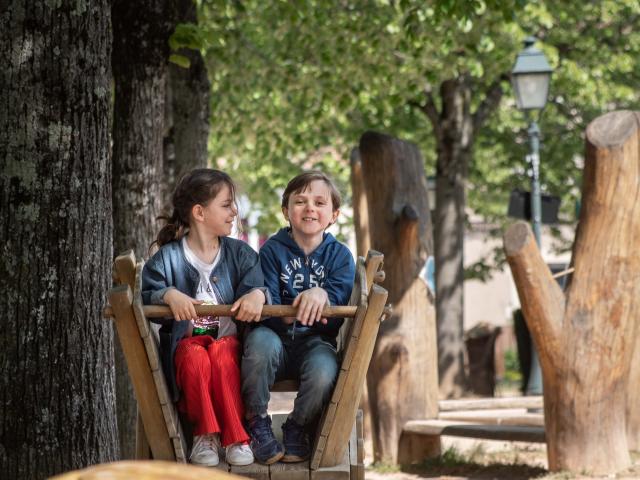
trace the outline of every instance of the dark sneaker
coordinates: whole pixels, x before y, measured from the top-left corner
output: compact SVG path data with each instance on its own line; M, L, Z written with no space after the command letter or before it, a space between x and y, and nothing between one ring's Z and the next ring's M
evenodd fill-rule
M273 434L270 417L262 417L257 415L248 420L248 432L251 438L250 445L256 460L262 464L269 465L276 462L282 458L284 454L284 450L282 446L277 440Z
M305 461L310 457L310 448L308 435L304 427L298 424L289 417L282 426L283 434L283 440L285 452L282 461L288 463Z

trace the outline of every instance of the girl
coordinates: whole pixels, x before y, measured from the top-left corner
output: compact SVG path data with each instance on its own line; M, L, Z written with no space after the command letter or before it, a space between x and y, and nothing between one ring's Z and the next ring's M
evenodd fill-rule
M176 187L172 200L174 212L158 235L157 242L160 249L145 265L142 276L142 295L144 304L168 304L174 317L160 329L160 347L164 372L179 410L193 425L194 438L190 459L192 463L211 466L219 464L218 443L226 448L226 461L233 465L247 465L253 462L253 455L247 443L249 438L242 424L243 408L240 393L239 348L236 323L229 317L197 317L194 305L205 303L231 304L236 321L248 322L259 321L267 295L257 254L245 243L228 237L237 215L234 184L228 174L212 169L196 169L184 176Z

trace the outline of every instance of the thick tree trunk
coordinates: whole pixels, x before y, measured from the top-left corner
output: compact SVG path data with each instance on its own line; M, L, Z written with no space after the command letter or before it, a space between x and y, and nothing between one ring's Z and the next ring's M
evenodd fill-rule
M208 156L207 146L208 142L210 109L209 105L211 88L203 58L199 51L188 49L182 49L177 53L190 59L190 68L184 68L174 64L169 64L167 111L170 125L165 125L165 151L170 152L165 158L165 176L168 193L172 191L177 181L186 173L194 168L207 166ZM176 23L198 23L196 3L192 0L176 0Z
M639 392L628 392L630 365L637 336L640 311L640 284L637 280L640 262L635 243L640 234L640 114L629 112L615 112L599 117L587 128L587 144L583 186L583 205L573 250L572 263L575 269L566 292L566 299L541 258L528 225L521 222L511 227L505 234L505 251L514 276L526 320L538 350L543 373L547 448L550 469L598 474L613 473L629 466L625 408L628 396L637 400Z
M429 299L426 285L419 275L432 249L431 226L423 161L416 146L382 134L367 132L360 139L360 151L364 184L369 209L371 247L384 253L386 279L384 285L389 291L389 300L393 305L393 314L381 326L367 378L372 420L375 460L396 462L399 437L406 420L437 416L437 355L434 308Z
M111 165L109 145L111 27L108 1L97 1L87 5L75 2L15 1L3 7L0 17L0 90L0 222L2 245L0 260L0 362L2 369L0 384L0 461L2 478L21 479L45 478L58 473L116 459L118 444L117 440L111 328L100 315L111 279Z
M149 247L159 229L157 219L168 193L163 187L163 132L168 52L168 38L174 27L170 2L132 2L125 0L114 0L112 8L114 35L112 62L115 86L114 122L113 131L113 189L114 251L119 253L132 248L138 258L147 257ZM119 344L116 344L116 365L118 408L118 424L120 433L122 458L133 458L135 451L135 435L136 413L133 391Z
M466 388L466 379L464 361L463 315L464 311L463 287L464 275L463 257L465 220L465 183L473 136L472 118L470 112L471 91L464 77L443 82L441 86L442 110L440 117L442 134L438 140L436 186L436 204L434 226L435 251L436 315L438 327L438 348L440 392L443 397L449 398L461 396Z

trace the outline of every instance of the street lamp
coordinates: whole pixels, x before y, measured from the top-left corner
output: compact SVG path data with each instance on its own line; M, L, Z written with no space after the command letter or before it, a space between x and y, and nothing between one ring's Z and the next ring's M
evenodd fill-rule
M541 245L541 198L539 178L539 143L540 131L536 121L530 112L534 110L542 110L546 104L552 70L543 52L534 47L536 38L531 36L525 39L524 44L525 48L518 54L512 73L512 82L518 108L524 111L530 121L528 131L531 151L528 157L532 170L532 185L531 206L533 230L539 249Z
M546 105L552 69L543 52L534 47L536 41L535 37L531 36L525 39L524 48L517 56L512 72L512 82L518 108L524 111L529 121L528 135L531 149L527 159L531 166L531 182L532 186L531 201L532 226L535 238L539 248L541 248L541 197L539 175L539 145L540 131L537 123L531 112L536 110L541 111ZM531 367L526 394L542 394L542 377L537 352L532 344L532 354Z

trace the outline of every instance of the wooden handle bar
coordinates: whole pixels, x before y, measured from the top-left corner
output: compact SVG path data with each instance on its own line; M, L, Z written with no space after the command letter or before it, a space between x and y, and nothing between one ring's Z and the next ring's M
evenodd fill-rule
M293 307L289 305L265 305L262 310L262 317L296 317L297 307ZM199 316L209 315L222 316L233 316L231 310L231 305L194 305L196 312ZM338 317L354 317L357 307L355 306L331 306L323 308L323 317L331 318ZM146 318L152 318L171 317L171 312L169 306L159 305L142 306ZM108 306L103 311L104 317L113 317L112 307Z

